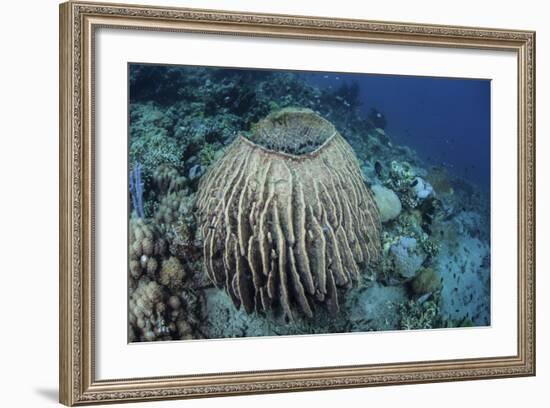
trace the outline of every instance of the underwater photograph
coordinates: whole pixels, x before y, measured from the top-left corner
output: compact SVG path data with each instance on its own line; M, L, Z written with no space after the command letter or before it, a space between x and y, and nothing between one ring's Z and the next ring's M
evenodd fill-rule
M128 72L128 342L140 342L301 335L398 330L456 329L491 325L491 228L490 205L491 175L491 80L475 79L169 65L129 63Z

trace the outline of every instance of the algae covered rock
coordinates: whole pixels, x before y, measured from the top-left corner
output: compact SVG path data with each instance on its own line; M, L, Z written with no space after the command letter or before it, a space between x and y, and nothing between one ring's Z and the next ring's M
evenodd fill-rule
M411 283L411 287L414 293L418 295L421 295L433 292L441 288L441 278L437 271L432 268L422 268L414 279Z
M385 286L376 282L366 288L354 289L354 293L345 300L350 311L349 319L353 326L355 331L380 330L388 330L398 327L399 323L398 305L408 300L406 289L403 285Z
M419 271L426 257L426 256L419 247L415 238L411 237L401 237L397 243L391 246L390 253L393 258L395 269L398 274L404 278L409 279L415 277Z
M372 195L364 182L355 153L331 123L310 110L287 108L271 114L254 126L248 135L240 135L228 148L222 158L214 163L200 181L197 200L200 228L204 241L204 260L206 273L217 286L225 288L237 307L243 306L247 313L280 308L287 319L292 319L295 310L309 317L313 316L317 304L326 305L333 313L339 309L338 292L351 287L359 279L362 269L380 256L380 216Z
M401 212L402 208L401 203L398 196L391 190L381 185L373 185L371 188L374 195L374 199L377 205L380 215L381 222L386 222L394 219L398 217Z

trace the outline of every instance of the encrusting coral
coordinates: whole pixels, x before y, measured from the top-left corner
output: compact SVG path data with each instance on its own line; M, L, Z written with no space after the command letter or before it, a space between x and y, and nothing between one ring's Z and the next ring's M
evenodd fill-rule
M354 152L351 147L328 121L308 109L287 108L270 114L253 127L249 136L240 135L227 150L224 156L212 165L201 180L197 200L200 228L204 241L204 260L206 273L218 287L225 287L237 308L243 306L247 312L272 310L279 305L287 319L293 319L293 310L298 310L308 317L313 316L316 302L327 305L329 310L334 313L338 310L338 288L347 289L359 280L361 268L378 259L380 250L380 216L372 195L365 184Z

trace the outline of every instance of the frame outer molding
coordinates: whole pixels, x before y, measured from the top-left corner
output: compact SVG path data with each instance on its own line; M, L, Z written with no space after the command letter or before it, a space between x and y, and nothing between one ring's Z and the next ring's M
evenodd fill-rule
M526 31L369 21L298 16L240 13L236 12L93 3L71 1L60 5L60 62L59 124L60 130L59 263L59 319L59 400L69 406L86 404L293 391L508 377L535 376L535 32ZM165 31L190 31L221 34L369 42L515 51L518 60L518 355L487 358L319 368L189 376L102 380L94 379L94 323L93 318L94 292L93 200L94 194L93 167L94 163L93 112L93 39L95 28L104 26Z
M72 248L75 241L74 236L73 205L78 205L73 196L73 164L78 155L73 156L73 146L71 142L73 138L73 80L72 76L73 70L72 53L73 47L72 16L71 8L68 4L64 4L60 6L59 26L60 40L59 63L60 68L59 75L59 107L60 111L59 118L60 138L59 149L60 165L59 172L59 271L60 275L59 286L59 399L62 404L71 405L75 402L72 393L72 386L75 373L74 367L78 364L74 359L75 345L71 343L77 336L74 331L79 329L73 323L74 310L73 295L73 281L71 271L76 270L72 264L73 258Z

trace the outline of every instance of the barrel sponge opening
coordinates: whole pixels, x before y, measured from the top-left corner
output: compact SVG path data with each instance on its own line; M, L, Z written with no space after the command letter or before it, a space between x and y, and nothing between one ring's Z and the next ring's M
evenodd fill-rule
M360 280L363 269L380 256L380 216L371 192L365 184L354 151L329 122L309 110L299 109L286 109L269 116L255 127L252 137L239 136L219 160L212 165L200 181L197 199L199 226L204 242L204 270L217 287L225 289L237 307L243 306L246 312L275 310L282 312L286 319L292 320L296 313L311 317L320 306L335 314L339 307L339 297Z
M253 126L247 137L254 143L271 150L294 155L301 155L313 152L323 145L328 139L336 133L336 130L330 122L308 109L290 107L273 112Z

